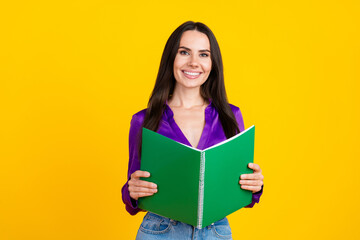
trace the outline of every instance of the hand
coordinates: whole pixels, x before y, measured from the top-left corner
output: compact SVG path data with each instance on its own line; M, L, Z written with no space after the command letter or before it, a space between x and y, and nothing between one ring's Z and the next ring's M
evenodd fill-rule
M241 188L243 189L250 190L254 193L260 191L262 187L264 178L262 174L262 172L259 166L260 165L258 165L254 163L249 163L248 167L254 170L254 173L250 174L242 174L240 177L241 181L240 179L239 184L241 184Z
M146 181L140 180L140 177L150 177L150 173L145 171L138 170L131 174L131 178L128 182L128 188L130 195L130 197L137 201L139 197L141 197L150 196L157 192L157 184Z

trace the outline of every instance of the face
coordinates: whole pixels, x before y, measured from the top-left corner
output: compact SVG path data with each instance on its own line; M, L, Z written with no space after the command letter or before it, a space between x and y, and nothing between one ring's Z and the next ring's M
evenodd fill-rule
M200 87L207 79L210 73L212 64L211 59L210 47L210 43L208 38L206 34L194 30L190 30L183 33L180 41L179 48L175 57L173 70L176 81L177 88L179 86L187 88L193 88Z

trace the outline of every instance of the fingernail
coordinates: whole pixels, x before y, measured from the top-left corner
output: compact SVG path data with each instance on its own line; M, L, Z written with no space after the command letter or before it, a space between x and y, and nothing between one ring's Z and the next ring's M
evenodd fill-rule
M253 167L253 163L250 163L249 166L252 167Z
M152 187L157 188L157 185L155 184L152 185L154 186Z
M149 177L150 175L150 173L148 172L146 172L146 176Z

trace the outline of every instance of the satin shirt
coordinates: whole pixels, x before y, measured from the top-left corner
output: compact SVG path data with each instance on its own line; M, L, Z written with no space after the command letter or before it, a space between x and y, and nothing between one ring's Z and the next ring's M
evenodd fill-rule
M210 98L209 103L205 110L205 125L197 147L198 149L202 150L223 141L227 139L223 130L218 113ZM142 128L142 124L145 117L146 109L143 109L132 116L129 134L129 153L128 176L129 181L131 177L131 174L137 170L140 170L140 161L138 151L138 135ZM166 107L163 113L157 132L175 141L191 146L191 145L175 121L173 116L173 112L166 101ZM128 180L122 188L122 199L125 204L127 211L132 215L137 214L140 210L136 201L130 197L128 187ZM238 124L240 132L241 132L245 129L242 115L239 107L229 104ZM252 203L245 207L253 207L254 204L259 202L260 197L262 194L263 188L258 192L253 194L252 199Z

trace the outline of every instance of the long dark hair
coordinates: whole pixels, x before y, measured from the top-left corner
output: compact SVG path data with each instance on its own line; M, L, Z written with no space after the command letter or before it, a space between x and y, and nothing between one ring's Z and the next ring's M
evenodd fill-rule
M211 99L214 106L218 112L221 123L226 137L229 138L240 132L236 119L229 105L225 89L224 81L222 57L218 43L212 31L204 24L200 22L187 21L178 27L170 36L166 44L163 52L155 85L149 100L143 125L144 127L153 131L157 131L164 111L166 106L166 102L173 93L176 81L173 72L173 65L179 46L181 37L184 32L190 30L195 30L200 32L206 34L209 40L210 44L212 67L208 79L200 86L200 94L205 99ZM138 137L140 138L139 150L141 153L141 130Z

